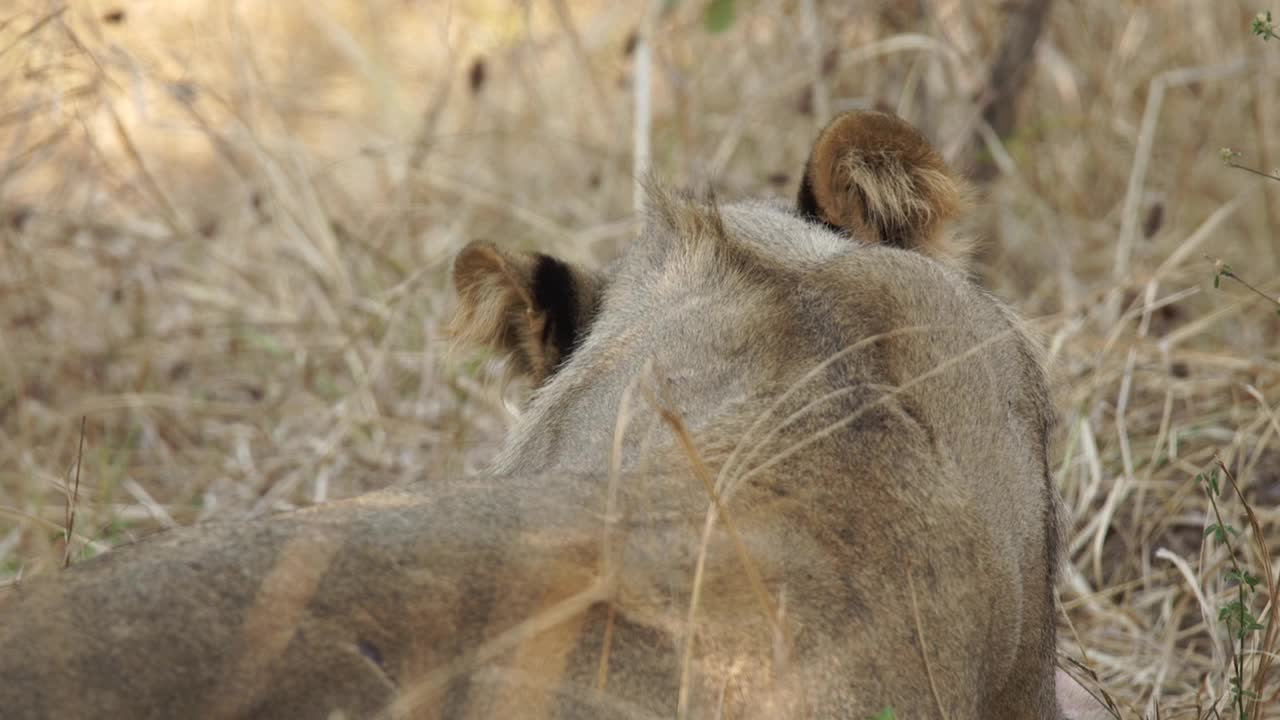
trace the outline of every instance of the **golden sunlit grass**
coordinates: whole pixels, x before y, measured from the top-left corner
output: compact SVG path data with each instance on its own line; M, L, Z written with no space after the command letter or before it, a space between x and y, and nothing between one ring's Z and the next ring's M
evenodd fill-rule
M0 571L9 583L171 525L262 514L414 479L470 471L488 458L510 419L485 357L443 364L448 260L469 239L550 249L573 260L604 261L633 232L635 32L647 22L642 4L568 1L129 3L17 1L0 10ZM1241 164L1267 171L1280 163L1280 47L1248 34L1255 8L1235 3L1086 0L1055 4L1013 137L987 150L1001 173L987 188L975 226L985 241L978 277L1030 319L1048 341L1061 420L1053 461L1071 521L1061 593L1063 665L1114 699L1123 717L1194 718L1227 711L1234 646L1217 613L1235 594L1226 547L1204 533L1214 511L1193 478L1222 457L1253 512L1228 491L1219 502L1226 522L1241 529L1238 560L1262 574L1261 547L1280 547L1280 320L1265 299L1232 281L1214 289L1215 258L1266 297L1280 294L1279 184L1223 166L1219 148L1239 150ZM1002 28L998 4L940 0L921 18L905 3L744 2L726 33L708 33L697 1L683 0L671 15L652 19L651 131L645 138L654 170L680 184L712 184L721 196L792 196L808 147L828 112L886 105L914 121L956 158L973 128L973 101ZM1274 632L1246 643L1246 678L1270 656ZM1279 684L1269 683L1256 717L1280 717Z

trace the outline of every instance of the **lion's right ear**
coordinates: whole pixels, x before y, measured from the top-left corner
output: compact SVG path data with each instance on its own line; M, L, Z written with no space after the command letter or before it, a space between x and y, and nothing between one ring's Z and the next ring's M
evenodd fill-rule
M918 130L898 116L883 112L859 111L840 115L819 134L807 163L797 202L799 211L841 232L865 241L914 250L956 265L962 265L969 249L966 243L948 229L948 223L966 208L964 183L954 175L941 156Z
M471 242L460 252L454 263L453 280L460 304L449 325L449 332L458 343L485 346L510 356L513 371L530 377L535 384L541 384L568 357L585 334L597 311L602 283L598 275L543 254L505 251L485 242Z

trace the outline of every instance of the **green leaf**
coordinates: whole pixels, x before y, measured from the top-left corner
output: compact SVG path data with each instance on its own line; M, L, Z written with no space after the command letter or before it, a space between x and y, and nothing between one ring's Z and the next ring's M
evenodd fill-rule
M1207 526L1205 532L1205 537L1213 535L1217 541L1224 543L1228 540L1227 535L1235 536L1239 536L1239 531L1233 527L1228 525L1220 525L1216 523Z
M735 19L735 0L710 0L704 15L704 23L707 30L712 33L719 33L728 29L733 23Z
M1227 572L1226 579L1237 584L1247 585L1251 591L1256 590L1256 586L1260 583L1260 579L1256 576L1246 570L1232 570Z
M891 707L886 707L869 720L896 720L896 715Z
M1245 631L1259 629L1263 626L1258 621L1258 619L1246 610L1242 609L1241 614L1241 620Z

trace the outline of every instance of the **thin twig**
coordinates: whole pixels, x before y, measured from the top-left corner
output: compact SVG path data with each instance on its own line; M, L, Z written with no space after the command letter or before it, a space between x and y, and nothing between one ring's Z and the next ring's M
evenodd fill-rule
M1280 181L1280 177L1274 174L1268 173L1246 166L1237 163L1233 161L1227 161L1226 165L1229 167L1245 171L1251 173L1260 177L1275 181Z
M1225 277L1235 281L1261 298L1280 309L1280 298L1273 298L1235 273L1231 267L1220 259L1205 255L1205 258L1213 263L1215 274L1220 277Z
M672 429L688 459L694 473L703 484L718 516L723 519L727 531L734 545L740 563L765 617L766 623L773 628L775 635L782 637L789 654L794 646L794 641L789 629L781 617L758 569L752 561L735 522L722 503L710 472L693 442L681 418L666 407L659 407L659 415ZM678 704L678 717L684 717L687 706L687 674L689 670L689 653L686 649L686 657L682 673L681 692ZM688 642L692 643L692 630L690 626Z

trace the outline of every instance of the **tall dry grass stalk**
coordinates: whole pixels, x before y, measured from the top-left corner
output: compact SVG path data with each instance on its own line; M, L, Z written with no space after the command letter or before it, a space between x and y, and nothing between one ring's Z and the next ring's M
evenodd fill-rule
M1276 91L1280 49L1248 35L1254 8L1230 2L1166 3L1100 0L1056 4L1037 53L1015 133L1003 139L981 127L972 94L1003 28L998 3L937 3L938 16L919 17L912 3L743 2L728 32L708 34L695 1L647 18L643 4L567 0L514 4L504 0L102 4L19 0L0 9L0 570L6 584L58 567L64 546L71 562L170 525L270 512L422 477L470 472L489 456L512 416L485 356L444 364L440 325L449 301L447 261L469 239L551 249L576 260L601 261L633 233L634 162L682 182L709 182L722 196L791 196L821 111L878 106L900 108L954 154L979 132L997 169L975 224L988 241L977 275L1030 318L1050 348L1061 419L1053 463L1071 522L1061 594L1063 664L1126 717L1194 718L1225 712L1232 647L1215 612L1235 590L1224 582L1225 548L1203 536L1211 509L1191 479L1220 455L1251 507L1224 501L1226 520L1243 529L1244 563L1273 576L1280 514L1280 324L1264 301L1230 282L1215 291L1210 254L1270 297L1280 291L1275 184L1221 167L1218 147L1240 149L1242 164L1271 169L1280 117ZM1245 671L1265 681L1253 718L1280 717L1271 632L1246 646ZM78 461L80 488L66 486Z

